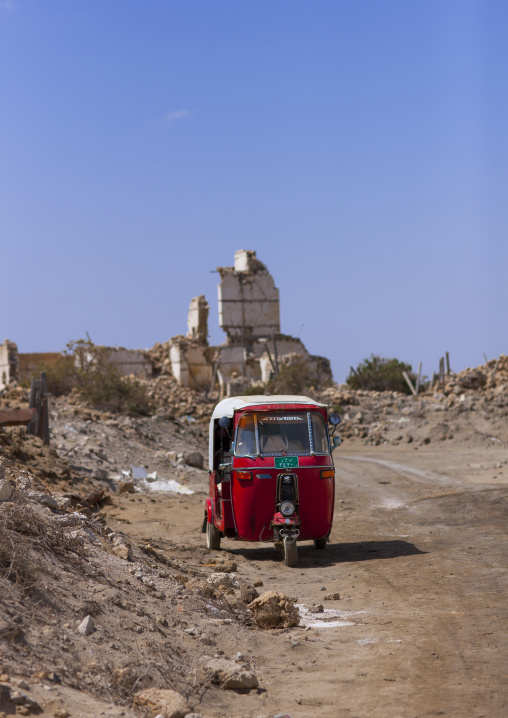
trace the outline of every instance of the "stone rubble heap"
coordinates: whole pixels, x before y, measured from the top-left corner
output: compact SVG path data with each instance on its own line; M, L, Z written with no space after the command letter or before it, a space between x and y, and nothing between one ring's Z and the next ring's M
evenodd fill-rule
M444 384L438 391L421 392L417 397L396 392L382 392L359 390L352 390L345 384L329 388L320 393L320 399L336 409L344 420L339 429L342 437L348 439L360 438L367 444L378 445L385 443L399 444L403 441L420 445L428 444L435 440L468 439L476 441L508 442L508 357L502 354L498 359L489 361L483 365L447 375Z
M93 511L77 508L67 492L49 492L28 470L0 456L0 576L3 610L0 616L0 662L0 712L28 714L49 711L55 716L74 715L65 702L73 689L80 705L89 698L124 710L121 714L129 717L148 709L150 715L189 716L205 690L248 692L257 689L259 681L245 652L228 659L216 644L220 640L222 621L228 625L228 635L242 636L246 626L253 625L249 605L258 592L239 578L237 562L217 558L204 548L194 554L200 568L179 559L175 548L168 557L144 540L138 546L107 526L104 516L95 506ZM151 651L157 650L157 665L144 661L139 648L144 633ZM287 597L279 596L279 603L293 615L289 625L297 625L297 611ZM111 715L98 709L96 714Z

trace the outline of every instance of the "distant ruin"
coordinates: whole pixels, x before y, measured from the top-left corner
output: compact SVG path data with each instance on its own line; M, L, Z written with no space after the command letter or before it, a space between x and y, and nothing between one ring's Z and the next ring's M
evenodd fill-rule
M170 356L173 375L182 386L199 389L208 388L212 393L218 383L220 396L238 394L256 384L267 385L272 377L277 374L281 365L289 364L299 358L309 363L312 368L328 375L331 381L330 361L322 357L310 356L300 339L280 333L280 315L279 292L269 271L252 250L238 250L235 254L233 267L217 267L221 279L218 289L219 324L227 336L226 342L218 346L209 346L207 325L209 306L203 295L192 299L189 310L187 335L174 336L170 341Z
M18 379L18 370L19 362L17 348L16 344L5 338L3 344L0 344L0 390Z
M332 378L329 359L309 355L300 339L280 333L279 291L269 271L252 250L237 250L234 259L234 266L217 268L220 278L218 289L218 304L219 324L226 334L226 343L210 347L208 339L209 304L203 294L191 299L187 321L187 334L174 336L167 343L156 345L169 360L162 360L165 366L169 364L174 377L181 386L223 396L240 394L259 384L261 389L268 386L281 367L304 361L312 374L329 383ZM0 390L10 383L29 380L43 368L54 367L62 357L62 353L18 353L16 344L7 340L0 347ZM109 353L108 361L115 365L120 374L148 379L161 371L153 351L108 347Z

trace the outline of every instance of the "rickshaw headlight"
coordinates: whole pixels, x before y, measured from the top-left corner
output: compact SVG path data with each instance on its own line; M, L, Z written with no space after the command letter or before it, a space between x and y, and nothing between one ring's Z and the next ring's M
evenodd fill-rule
M295 511L295 505L290 501L283 501L280 506L280 512L281 512L283 516L288 516L292 515Z

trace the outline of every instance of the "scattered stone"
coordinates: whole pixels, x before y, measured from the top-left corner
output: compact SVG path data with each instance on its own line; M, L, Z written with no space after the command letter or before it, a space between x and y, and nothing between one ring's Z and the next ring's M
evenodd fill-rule
M104 496L105 494L104 489L100 489L102 490L92 492L85 497L84 503L90 508L98 504L104 500Z
M256 675L245 667L240 667L235 663L222 658L214 658L207 661L201 668L199 672L199 677L202 683L212 683L216 685L220 685L224 690L233 690L244 693L257 688L259 684Z
M113 554L122 559L128 561L132 561L132 550L130 545L123 541L115 542L111 550Z
M22 693L18 691L10 691L10 696L9 700L15 705L17 706L17 712L25 715L33 711L41 711L40 707L37 702ZM24 707L26 710L22 710Z
M58 708L53 711L53 716L56 718L69 718L70 714L66 709L62 708Z
M299 625L300 621L300 617L298 609L295 605L294 600L283 594L271 591L263 594L254 600L249 606L249 610L255 622L259 627L268 629L277 628L285 628Z
M340 594L337 592L333 593L329 593L324 596L324 600L340 600Z
M122 481L118 481L118 489L119 493L133 493L135 492L135 488L134 481L132 480L126 480Z
M259 593L254 586L246 584L241 587L241 600L246 604L250 604L255 599L259 597Z
M100 543L98 538L96 537L94 533L89 527L85 526L83 526L81 530L84 535L93 543Z
M55 498L49 494L32 490L27 491L27 495L31 500L47 507L51 509L58 509L59 507L57 502Z
M253 582L253 586L257 588L258 587L262 587L264 584L262 580L259 579Z
M186 464L199 469L203 469L204 465L204 457L200 452L196 451L185 453L183 457Z
M148 688L137 693L134 698L133 707L143 708L155 711L163 718L184 718L188 712L188 705L185 697L176 691L169 689L164 689Z
M17 683L18 687L22 690L30 690L30 686L29 685L24 679L20 679Z
M68 497L57 497L56 500L60 509L61 510L65 510L72 507L72 500Z
M13 493L14 489L12 485L9 481L5 480L0 480L0 502L7 501L10 499Z
M32 484L32 480L27 476L18 476L15 480L18 488L24 491L26 491L31 488Z
M91 615L87 615L79 625L77 630L81 634L85 636L92 634L95 630L95 623Z
M58 516L53 519L64 527L74 527L82 525L86 519L86 517L78 513L73 513L63 516Z
M224 562L220 567L222 572L225 573L232 573L236 572L238 567L236 562L232 561L224 561Z
M231 671L224 675L221 680L221 687L227 690L233 690L241 692L247 692L258 687L259 684L256 675L251 671L243 669Z
M308 609L310 613L322 613L324 612L324 608L322 604L312 604Z
M234 587L238 586L238 582L234 573L229 573L217 572L210 575L207 580L208 583L215 587L223 586L228 587Z

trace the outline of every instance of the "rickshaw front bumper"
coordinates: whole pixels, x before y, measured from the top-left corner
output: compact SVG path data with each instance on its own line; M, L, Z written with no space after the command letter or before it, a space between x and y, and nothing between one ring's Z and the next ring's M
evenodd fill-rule
M274 515L270 527L273 532L274 541L277 542L281 541L285 538L292 540L296 540L300 533L300 518L296 515L289 517L284 517L282 514L278 513Z

